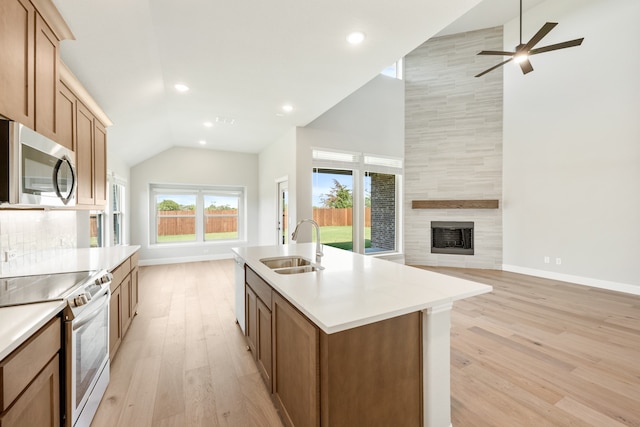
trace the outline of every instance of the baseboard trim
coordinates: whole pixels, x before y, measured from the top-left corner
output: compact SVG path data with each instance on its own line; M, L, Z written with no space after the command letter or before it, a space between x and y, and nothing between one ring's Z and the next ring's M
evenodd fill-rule
M229 259L233 259L233 254L229 253L230 254L217 254L197 256L185 257L158 258L150 259L140 259L138 263L141 266L146 266L159 265L181 263L198 262L216 260Z
M502 269L506 271L528 275L577 284L626 293L636 295L640 295L640 286L603 280L554 272L511 265L503 264Z

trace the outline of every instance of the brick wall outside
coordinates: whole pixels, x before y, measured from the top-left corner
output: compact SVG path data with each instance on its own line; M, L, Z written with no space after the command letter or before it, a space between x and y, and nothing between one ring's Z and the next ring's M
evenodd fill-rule
M371 247L386 250L395 250L396 232L395 226L396 224L396 200L395 177L394 175L376 173L371 173Z

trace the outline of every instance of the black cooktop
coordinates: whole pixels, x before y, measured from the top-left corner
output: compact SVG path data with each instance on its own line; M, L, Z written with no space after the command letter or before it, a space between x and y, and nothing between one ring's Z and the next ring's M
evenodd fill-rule
M78 286L84 283L91 275L92 271L77 272L43 275L0 278L0 307L20 305L50 301L62 300Z

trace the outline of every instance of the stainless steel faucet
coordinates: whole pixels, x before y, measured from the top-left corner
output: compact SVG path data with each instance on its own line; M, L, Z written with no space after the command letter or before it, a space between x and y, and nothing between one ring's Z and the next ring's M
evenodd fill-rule
M304 219L299 221L296 226L291 236L292 240L296 241L297 239L298 232L300 225L306 222L311 224L315 228L316 234L316 262L319 263L321 262L321 258L323 255L322 246L320 238L320 228L317 222L312 219Z

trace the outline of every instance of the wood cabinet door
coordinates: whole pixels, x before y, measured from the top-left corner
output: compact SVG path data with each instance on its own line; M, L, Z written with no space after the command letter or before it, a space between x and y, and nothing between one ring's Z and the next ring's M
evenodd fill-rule
M94 204L103 208L106 204L107 194L107 141L106 128L96 119L94 119L94 146L93 167L94 189Z
M319 332L316 326L310 322L281 296L274 291L272 309L273 359L273 393L274 399L280 411L286 425L299 427L314 427L319 425Z
M249 286L245 286L245 306L246 326L246 330L245 332L249 349L255 358L256 353L257 333L257 296Z
M58 89L58 95L56 101L56 141L60 144L73 151L76 149L76 97L64 83L59 82Z
M121 285L112 291L110 301L109 328L109 350L110 360L114 360L113 359L121 342L122 336L122 329L121 314L122 310Z
M122 336L125 335L130 325L132 317L131 306L131 275L129 274L124 281L120 284L122 307L121 311L122 319Z
M130 303L131 309L131 315L134 316L137 314L137 309L139 301L139 270L137 266L131 271L131 299Z
M78 183L77 190L77 200L78 204L87 205L94 205L94 199L93 157L93 115L81 102L77 102L77 127L76 136L77 140L76 151L76 166Z
M45 367L24 391L21 395L0 419L0 427L6 427L38 426L47 427L57 427L61 425L60 406L60 372L59 356L56 352L56 354Z
M36 13L35 44L35 62L34 66L35 74L35 130L39 133L55 140L57 136L56 133L56 101L58 90L58 85L59 41L40 14Z
M34 128L34 104L35 100L34 89L34 60L35 10L32 4L27 0L1 0L0 5L0 50L1 54L0 67L0 115L22 123L31 128Z
M272 321L271 310L258 298L256 303L257 313L256 317L257 325L256 358L256 362L269 391L272 392Z

